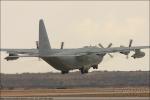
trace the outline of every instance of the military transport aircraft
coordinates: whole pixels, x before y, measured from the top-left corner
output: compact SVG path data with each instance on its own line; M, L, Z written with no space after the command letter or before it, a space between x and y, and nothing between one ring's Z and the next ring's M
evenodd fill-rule
M145 56L145 53L140 50L143 49L150 48L150 46L137 46L131 47L132 41L133 40L130 40L129 47L119 46L121 47L111 47L112 45L112 43L109 44L107 48L104 48L100 43L99 45L101 48L94 46L86 46L82 48L72 49L63 49L63 47L64 43L62 41L61 48L59 49L52 49L50 44L49 41L44 23L42 19L39 22L39 41L36 41L37 48L35 49L0 49L0 51L5 51L10 55L5 58L7 61L11 60L15 60L22 57L38 57L42 59L56 69L61 71L62 74L66 74L67 73L71 70L78 69L80 70L82 74L87 73L88 73L88 71L91 67L95 69L97 69L100 62L102 62L103 58L106 54L109 54L111 58L112 57L114 57L109 53L113 53L118 52L127 56L127 58L130 52L130 51L134 51L136 53L131 56L131 57L136 58L141 58Z

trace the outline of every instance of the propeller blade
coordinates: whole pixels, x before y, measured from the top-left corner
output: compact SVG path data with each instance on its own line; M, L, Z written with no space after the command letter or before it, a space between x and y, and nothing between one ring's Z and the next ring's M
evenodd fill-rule
M61 42L61 48L59 49L63 49L64 43L65 42Z
M110 48L112 45L112 43L110 43L107 48Z
M39 43L40 42L36 41L36 48L39 49Z
M113 54L112 56L109 52L108 55L112 58L113 58Z
M131 47L133 40L131 39L129 43L129 47Z
M104 48L103 45L99 43L99 45L98 43L99 47Z

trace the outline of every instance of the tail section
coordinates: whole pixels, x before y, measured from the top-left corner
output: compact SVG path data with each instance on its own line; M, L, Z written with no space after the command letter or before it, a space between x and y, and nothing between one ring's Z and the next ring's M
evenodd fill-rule
M50 54L51 54L51 48L47 34L46 29L44 23L45 22L41 19L39 22L39 52L40 56L46 56Z

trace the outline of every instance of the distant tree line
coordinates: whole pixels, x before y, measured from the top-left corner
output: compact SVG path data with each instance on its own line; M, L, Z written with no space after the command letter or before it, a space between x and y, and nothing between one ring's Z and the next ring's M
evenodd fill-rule
M116 87L135 86L149 86L149 71L128 71L130 72L124 71L95 71L97 72L93 72L86 74L82 75L78 72L74 72L67 74L63 75L59 73L32 73L14 74L1 74L1 88L6 89L22 88L26 89L35 88L66 88L85 87Z

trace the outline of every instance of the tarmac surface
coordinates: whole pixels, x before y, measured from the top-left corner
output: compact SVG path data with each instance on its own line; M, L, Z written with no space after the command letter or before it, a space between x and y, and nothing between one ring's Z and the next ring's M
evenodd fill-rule
M0 100L150 100L150 97L1 97Z
M66 89L26 89L28 90L21 89L5 90L1 90L1 97L149 97L150 92L148 87L133 87L135 88L129 87L125 87L127 88L82 88Z
M5 90L1 90L0 93L0 100L150 100L150 91L148 87L135 87L115 88L109 87L111 88L83 88L65 89L29 89L25 90L23 89Z

